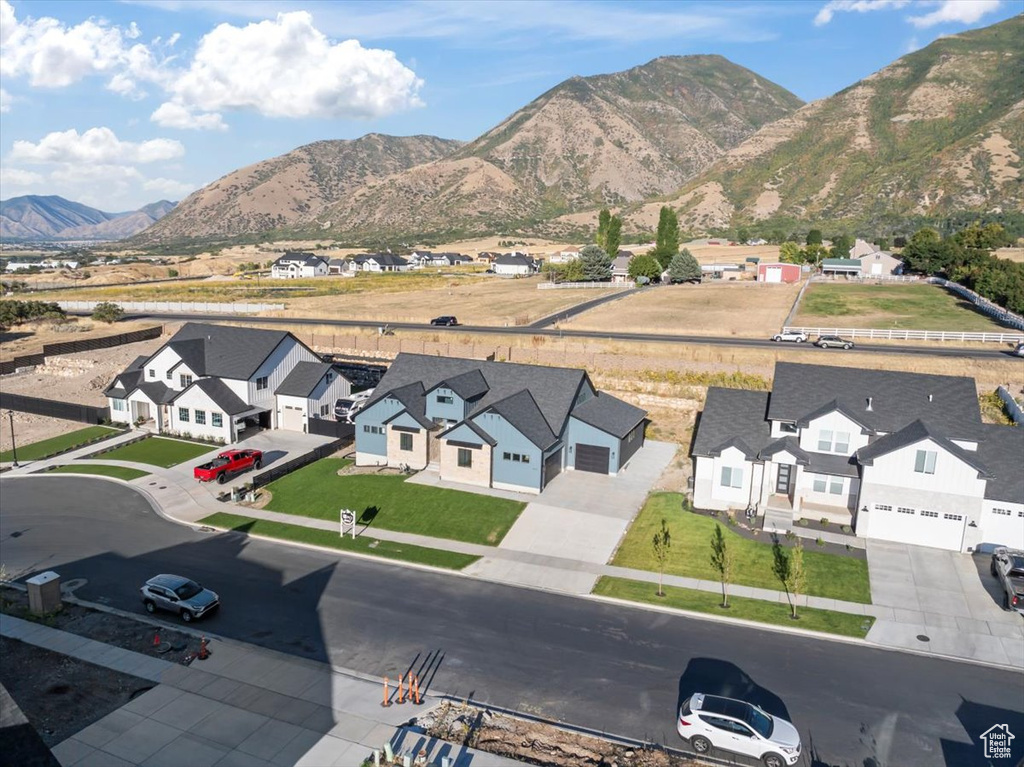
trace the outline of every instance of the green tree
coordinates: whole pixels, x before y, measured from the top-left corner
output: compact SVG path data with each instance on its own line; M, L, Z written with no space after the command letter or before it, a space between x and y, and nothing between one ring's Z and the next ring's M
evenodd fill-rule
M787 241L780 244L780 260L786 263L790 263L799 264L804 262L804 258L803 251L797 243L792 241Z
M635 280L641 277L645 277L649 282L660 278L662 271L660 263L652 256L648 254L636 255L630 260L628 270L629 276Z
M587 245L581 250L579 259L582 269L582 281L592 282L597 281L606 281L611 279L611 260L603 249L595 245Z
M770 244L779 245L783 243L786 238L784 230L777 228L773 228L768 234L767 239Z
M620 248L621 242L622 221L621 216L615 215L610 218L607 229L604 250L613 260L618 254Z
M92 319L110 324L118 321L123 318L124 313L123 309L118 304L110 302L102 302L96 305L92 314Z
M848 235L844 234L840 234L832 238L831 257L836 258L850 258L850 251L854 245L854 239Z
M887 251L889 247L889 242L888 238L884 237L879 237L874 240L875 246L880 250Z
M611 217L610 211L606 208L600 211L598 219L598 225L596 237L596 244L601 248L607 252L607 239L608 229Z
M721 581L723 598L722 607L728 609L728 585L731 580L734 562L733 551L728 545L723 533L721 524L717 524L711 540L711 564L718 573Z
M804 588L806 577L804 566L802 541L798 539L788 554L778 542L774 543L772 548L773 558L773 573L780 582L786 593L791 610L792 619L797 619L797 601Z
M702 274L700 266L693 254L685 247L681 252L675 255L670 262L668 268L669 278L672 283L678 283L696 281L700 281Z
M744 244L751 239L751 236L749 230L745 228L739 228L737 232L737 242Z
M660 211L655 247L650 253L666 268L679 250L679 235L678 218L676 213L670 206L663 206Z
M807 245L821 245L823 241L823 237L820 229L811 229L808 233L805 243Z
M829 252L822 244L810 244L803 249L802 254L804 262L819 265L823 259L829 257Z
M659 582L657 596L664 596L663 585L663 577L664 571L671 549L671 535L664 517L661 521L661 527L659 531L654 534L652 541L652 552L655 559L659 566Z

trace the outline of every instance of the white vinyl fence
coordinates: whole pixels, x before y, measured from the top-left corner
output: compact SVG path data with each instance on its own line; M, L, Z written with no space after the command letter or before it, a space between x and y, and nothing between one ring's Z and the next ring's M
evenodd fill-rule
M927 280L932 283L941 285L972 302L978 310L986 314L999 322L1009 326L1024 330L1024 318L1017 314L995 304L960 284L936 277L932 277Z
M1019 332L997 333L948 331L885 329L786 326L783 331L802 332L809 336L834 335L849 338L861 338L895 340L923 340L968 342L1017 343L1024 341L1024 333Z
M1021 426L1024 422L1024 411L1008 390L1003 386L997 387L997 393L1004 403L1008 413L1016 425Z
M564 282L560 283L550 282L542 282L537 285L538 289L618 289L622 290L635 288L635 284L632 280L625 282Z
M209 314L213 313L224 314L252 314L285 309L284 304L193 302L126 302L114 301L126 312L182 313ZM58 301L62 309L73 312L93 311L99 302L95 301Z

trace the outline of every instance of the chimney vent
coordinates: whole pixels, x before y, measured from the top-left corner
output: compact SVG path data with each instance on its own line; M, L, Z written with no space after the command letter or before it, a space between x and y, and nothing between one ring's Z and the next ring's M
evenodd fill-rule
M866 411L873 411L872 402L873 397L867 397Z

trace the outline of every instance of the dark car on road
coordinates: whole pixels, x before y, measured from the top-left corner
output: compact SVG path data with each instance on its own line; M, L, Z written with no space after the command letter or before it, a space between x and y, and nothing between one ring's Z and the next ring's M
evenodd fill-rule
M182 576L167 574L161 574L149 579L140 589L144 605L149 613L155 613L158 609L176 613L187 623L208 614L219 606L219 598L217 594L198 583Z
M854 342L836 335L822 335L815 341L815 345L823 349L834 348L850 349L854 347Z
M434 318L430 321L430 325L441 326L455 326L459 324L457 318L454 316L445 315Z

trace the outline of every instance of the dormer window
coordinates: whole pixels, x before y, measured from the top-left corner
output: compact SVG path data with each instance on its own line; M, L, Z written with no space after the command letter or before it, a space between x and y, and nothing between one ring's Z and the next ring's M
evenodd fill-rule
M798 429L795 423L781 422L780 425L780 432L788 434L794 434L798 433Z
M180 388L184 389L191 385L193 381L193 376L184 374L180 374Z

